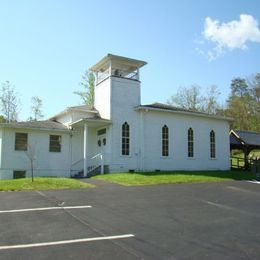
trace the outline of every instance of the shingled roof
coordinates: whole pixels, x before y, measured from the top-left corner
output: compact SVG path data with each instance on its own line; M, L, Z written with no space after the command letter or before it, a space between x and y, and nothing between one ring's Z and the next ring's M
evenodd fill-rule
M195 110L190 109L186 109L170 105L156 102L155 103L144 105L139 106L142 107L150 108L163 109L167 110L176 111L191 112L202 113Z
M74 106L68 107L64 110L53 116L48 119L51 120L56 120L57 118L58 117L67 113L71 111L85 112L89 113L98 114L98 112L93 106L85 105L81 105L77 106Z
M81 105L77 106L73 106L66 108L69 109L76 110L91 111L96 111L96 110L93 106L89 105Z
M146 105L141 105L136 108L137 109L144 109L161 111L165 111L181 113L186 114L192 114L200 116L209 117L217 119L222 119L230 121L233 119L225 117L212 114L209 114L204 112L200 112L195 110L182 108L166 104L155 102L157 103L154 103Z
M1 122L0 127L9 128L21 128L36 129L55 130L62 130L64 131L69 130L66 126L58 122L50 120L43 120L41 121L28 121L24 122L6 123L2 123Z

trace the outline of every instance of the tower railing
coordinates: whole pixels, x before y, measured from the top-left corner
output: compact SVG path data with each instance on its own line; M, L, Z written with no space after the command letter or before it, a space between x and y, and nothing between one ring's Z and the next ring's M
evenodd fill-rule
M131 71L120 69L114 69L111 71L111 75L114 76L118 77L123 78L134 80L139 80L139 74L138 70L131 70ZM110 76L110 71L108 68L107 70L100 72L100 70L97 74L97 84L101 82L105 79Z

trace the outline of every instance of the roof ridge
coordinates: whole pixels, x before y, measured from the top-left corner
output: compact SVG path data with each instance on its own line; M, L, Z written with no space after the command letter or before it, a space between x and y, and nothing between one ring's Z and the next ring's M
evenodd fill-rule
M88 105L87 104L83 105L73 106L67 107L68 109L83 108L83 107L93 109L91 110L96 110L94 106L95 105Z
M188 112L198 113L208 115L214 115L216 114L211 114L206 112L202 112L194 109L182 108L184 107L176 106L172 105L158 102L156 102L146 105L140 105L143 106L155 106L157 105L165 107L172 108L176 110Z
M249 130L237 130L231 129L235 132L240 132L247 133L256 134L260 134L260 132L257 132Z

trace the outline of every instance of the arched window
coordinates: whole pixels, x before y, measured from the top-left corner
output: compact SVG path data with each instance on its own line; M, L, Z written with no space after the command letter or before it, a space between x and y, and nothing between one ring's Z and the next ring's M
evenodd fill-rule
M122 126L122 155L129 155L130 153L130 128L128 123L126 121Z
M162 128L162 156L168 156L169 154L169 131L167 126L165 124Z
M210 133L210 158L216 158L216 148L215 137L215 133L213 129Z
M191 128L189 128L188 133L188 157L194 157L194 136L193 129Z

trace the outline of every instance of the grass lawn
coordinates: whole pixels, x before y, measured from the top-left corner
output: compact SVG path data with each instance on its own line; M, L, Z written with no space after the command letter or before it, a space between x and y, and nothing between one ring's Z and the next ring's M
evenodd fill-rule
M93 177L95 179L116 183L127 186L148 185L178 183L206 182L213 182L233 180L249 180L254 179L254 175L250 172L238 171L197 171L189 172L180 171L176 172L152 172L130 173L119 173L100 175Z
M0 180L0 191L11 191L32 190L42 190L61 189L72 189L89 188L94 187L94 185L88 184L74 179L66 178L41 177L36 177L32 183L31 178L26 178L7 180Z

